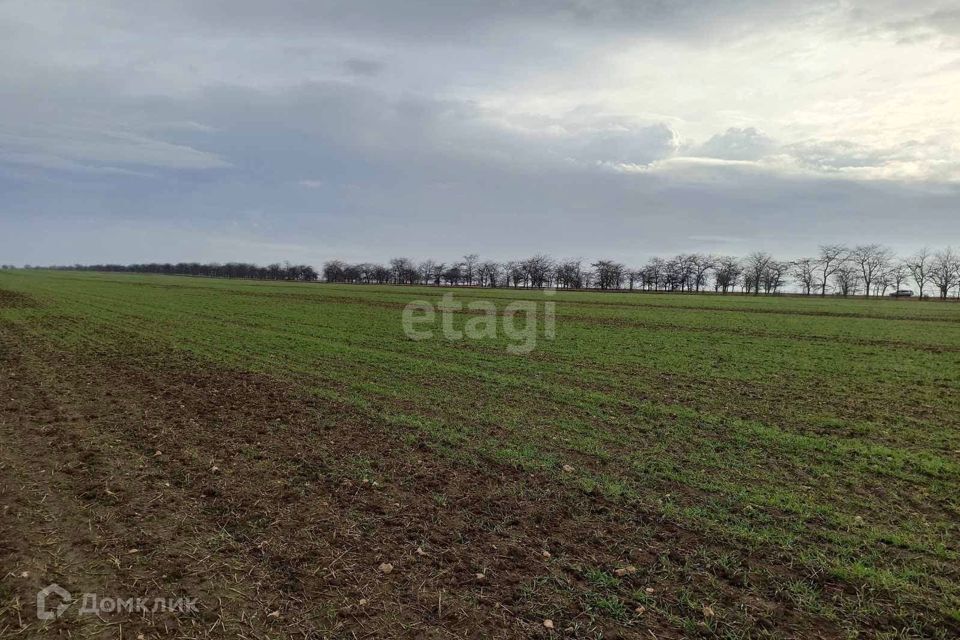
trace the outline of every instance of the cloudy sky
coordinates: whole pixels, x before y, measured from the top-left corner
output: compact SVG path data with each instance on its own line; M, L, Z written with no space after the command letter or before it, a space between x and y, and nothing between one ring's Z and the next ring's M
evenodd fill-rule
M901 251L960 242L960 1L592 0L270 0L63 0L0 0L0 264L160 260L274 261L381 260L397 255L445 260L472 252L501 260L542 250L560 257L608 257L637 263L654 254L700 251L735 254L763 248L785 258L811 252L821 241L884 242Z

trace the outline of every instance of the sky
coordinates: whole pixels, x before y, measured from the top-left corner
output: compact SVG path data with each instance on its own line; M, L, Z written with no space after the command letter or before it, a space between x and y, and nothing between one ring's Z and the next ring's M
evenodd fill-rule
M688 0L432 0L84 0L0 0L0 263L54 264L161 261L385 261L394 256L451 260L468 253L505 260L543 252L559 257L608 258L639 265L651 256L693 251L735 255L763 249L783 259L812 254L820 242L883 243L902 253L960 242L960 1Z

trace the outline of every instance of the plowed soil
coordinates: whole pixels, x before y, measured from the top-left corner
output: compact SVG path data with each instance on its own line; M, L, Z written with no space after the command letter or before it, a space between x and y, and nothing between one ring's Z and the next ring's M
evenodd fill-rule
M133 368L121 362L91 361L35 344L4 326L0 468L2 511L0 563L23 610L7 609L0 618L0 636L118 637L168 637L548 637L542 614L551 616L557 634L676 638L686 635L669 622L631 602L626 625L586 617L581 599L594 588L583 576L584 567L628 570L617 590L626 594L639 588L651 597L679 586L650 571L662 555L680 561L708 542L694 534L593 497L563 491L544 478L502 465L466 468L434 455L426 443L410 442L336 404L308 397L269 378L236 371L211 370L185 360L158 367ZM79 616L79 602L56 623L40 623L34 617L34 597L43 577L80 592L117 597L198 597L199 615ZM831 636L829 624L798 617L772 601L737 602L735 585L729 588L731 601L714 605L746 607L759 625L806 637ZM706 573L691 580L722 581L731 577Z

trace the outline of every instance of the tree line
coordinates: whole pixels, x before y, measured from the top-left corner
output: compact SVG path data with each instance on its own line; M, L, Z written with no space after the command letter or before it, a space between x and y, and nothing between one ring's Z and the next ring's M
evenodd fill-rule
M829 244L820 246L816 255L793 260L780 260L766 252L754 252L744 257L724 256L696 253L678 255L671 258L653 257L643 267L633 268L614 260L604 259L588 262L581 259L558 260L541 253L525 259L502 262L481 259L474 253L447 264L429 259L418 263L406 258L394 258L386 264L370 263L350 264L337 259L325 263L322 270L323 280L334 283L535 288L552 287L574 289L626 290L681 292L713 291L719 293L777 294L792 282L803 294L825 296L829 293L844 296L882 296L914 284L922 298L932 289L943 300L953 293L960 298L960 255L950 248L935 251L925 248L908 257L899 258L888 248L878 244L858 245Z
M188 263L150 263L125 265L113 264L59 266L43 267L48 269L86 271L145 273L252 279L261 280L316 281L319 275L313 266L305 265L295 265L288 262L283 264L275 263L264 267L249 263L233 262L223 264L217 263L206 263L190 262ZM31 268L28 264L25 268Z
M431 260L415 262L407 258L395 258L386 263L349 263L339 260L327 261L319 274L312 266L275 263L264 267L248 263L167 263L78 265L45 267L68 270L146 273L311 282L321 279L329 283L541 288L690 292L713 291L719 293L778 294L791 284L806 295L881 296L915 285L920 298L932 292L942 299L960 295L960 255L951 248L935 251L925 248L907 257L897 257L891 249L878 244L856 245L822 244L815 255L793 260L780 260L762 250L743 257L690 253L667 258L654 256L643 267L632 268L614 260L557 259L543 254L505 262L482 260L476 253L448 263Z

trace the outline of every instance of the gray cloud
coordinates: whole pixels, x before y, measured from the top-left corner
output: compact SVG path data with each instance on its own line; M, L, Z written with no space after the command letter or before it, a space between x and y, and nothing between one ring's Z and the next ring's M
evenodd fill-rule
M757 35L765 30L811 28L863 25L857 36L891 20L873 12L837 12L833 3L579 1L514 3L237 2L100 2L57 6L42 2L0 6L0 99L0 262L55 262L157 259L383 259L396 252L422 257L474 250L499 258L540 250L562 255L608 255L633 262L650 253L716 248L735 253L761 248L793 254L826 239L847 240L873 229L871 240L926 243L925 228L955 225L960 166L949 126L917 128L900 102L908 92L894 90L893 113L906 119L904 130L870 138L886 111L861 127L821 121L834 111L862 108L821 88L816 46L800 47L760 82L732 64L686 85L673 78L673 62L688 55L694 62L729 53L734 61L768 42ZM763 89L786 73L814 76L804 108L777 109ZM876 81L864 101L873 104L885 87ZM904 210L921 224L901 225Z
M734 160L758 160L775 152L778 146L775 141L753 127L747 128L731 128L722 133L716 134L693 151L694 155L700 155L714 158Z
M33 165L53 169L99 170L123 167L155 167L171 169L208 169L229 167L229 163L215 154L124 131L105 129L89 129L60 127L15 134L8 134L0 130L0 161Z
M357 58L352 58L344 61L344 67L349 73L361 76L373 77L379 75L383 70L385 66L382 62Z
M916 15L882 23L881 28L897 33L907 41L920 39L938 34L960 39L960 8L955 7L940 8L927 12L920 12Z
M672 37L739 31L754 25L786 22L802 17L816 15L836 5L826 0L807 2L788 0L772 5L761 0L662 1L658 0L529 0L521 3L508 0L449 2L414 0L401 3L378 0L280 0L267 4L254 0L207 0L202 2L179 0L162 3L129 0L122 2L101 2L115 17L150 16L165 22L181 22L185 17L206 28L290 32L329 30L403 39L428 37L438 39L486 36L493 32L517 29L593 29L605 32L647 33Z
M645 164L673 155L680 146L678 133L666 124L659 123L644 127L632 127L626 126L617 129L583 133L576 135L574 145L578 148L573 152L578 158L601 163Z

